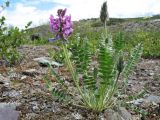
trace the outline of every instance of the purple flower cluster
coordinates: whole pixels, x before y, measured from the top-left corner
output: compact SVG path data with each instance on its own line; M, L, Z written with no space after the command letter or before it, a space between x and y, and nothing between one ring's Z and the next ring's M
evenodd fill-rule
M63 9L59 9L57 12L58 16L58 18L54 18L54 17L52 14L50 17L50 27L52 32L56 34L56 38L58 39L59 38L65 39L69 36L70 36L73 31L73 24L71 20L71 16L69 16L65 15L67 10L66 7L63 11Z

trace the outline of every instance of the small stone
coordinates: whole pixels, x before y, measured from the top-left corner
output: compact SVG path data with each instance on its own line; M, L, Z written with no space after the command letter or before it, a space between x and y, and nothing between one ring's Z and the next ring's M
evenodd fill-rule
M104 119L102 120L125 120L117 113L119 112L116 112L110 109L108 109L104 111Z
M49 58L47 57L39 57L41 58L37 58L33 59L33 60L38 62L41 66L46 67L47 67L47 64L51 64L52 66L59 67L63 66L64 65L57 62L49 60Z
M125 103L131 103L135 105L139 105L143 103L144 101L144 99L142 98L139 99L127 102Z
M6 77L3 77L0 73L0 79L1 85L2 83L5 87L9 87L10 83L10 79Z
M83 118L81 114L77 113L72 113L72 116L75 118L73 119L80 120Z
M22 76L21 79L22 80L26 79L28 77L26 76Z
M19 112L9 108L2 108L4 109L0 108L0 120L18 120L19 116Z
M153 102L157 104L159 104L160 102L160 96L150 95L146 98L144 99L149 102Z
M152 76L155 74L152 72L151 72L147 75Z
M124 107L120 107L119 109L118 107L118 112L124 119L125 120L132 120L132 116L131 115Z
M20 92L15 90L10 90L12 91L7 91L3 92L2 96L17 97L19 97L21 93Z
M32 101L36 101L38 99L36 97L32 97L31 99ZM36 103L31 103L34 104L38 104Z
M36 75L34 74L38 74L36 71L36 69L28 69L30 70L26 70L21 73L24 75L25 75L33 77Z
M49 62L48 59L48 57L41 57L37 58L33 59L33 60L38 62L40 65L41 66L46 67Z
M33 106L33 108L32 108L34 112L38 112L39 111L39 107L36 105L37 106Z
M138 78L136 76L132 76L131 78L132 80L136 80Z
M40 86L41 85L39 81L36 81L32 83L34 84L32 85L36 86Z
M15 78L19 78L21 76L19 74L12 72L9 74L10 79Z

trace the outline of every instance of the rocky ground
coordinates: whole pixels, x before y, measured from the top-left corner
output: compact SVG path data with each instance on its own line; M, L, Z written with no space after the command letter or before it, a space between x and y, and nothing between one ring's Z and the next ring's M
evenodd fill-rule
M115 31L116 33L118 28L119 29L126 32L134 32L138 30L149 31L159 31L160 25L160 19L153 19L155 20L150 20L138 21L130 22L118 23L114 25L108 26L110 30L114 32Z
M0 120L16 120L18 115L20 120L81 120L97 120L95 119L102 120L160 120L160 59L141 59L131 77L130 77L126 92L117 96L119 103L124 107L115 107L114 111L110 109L105 111L98 116L93 113L83 109L76 107L72 105L67 105L61 104L53 99L50 94L45 87L43 78L48 72L47 67L41 66L38 62L33 59L43 57L48 57L48 49L54 49L53 46L23 46L19 48L20 53L24 56L20 64L11 68L0 67ZM10 116L14 116L16 119L9 119ZM61 67L61 72L63 72L65 68ZM70 81L68 81L68 85L71 85ZM5 111L9 112L6 116ZM75 88L70 86L73 90ZM54 78L52 81L54 82Z

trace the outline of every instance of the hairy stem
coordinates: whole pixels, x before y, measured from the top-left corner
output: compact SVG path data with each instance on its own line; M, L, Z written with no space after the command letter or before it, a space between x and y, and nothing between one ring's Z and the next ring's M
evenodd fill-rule
M118 74L116 78L115 84L113 85L113 89L111 91L111 93L110 93L107 101L109 102L114 94L115 92L116 87L118 82L118 80L120 76L120 73L122 72L118 72Z
M65 58L69 71L71 72L72 78L76 86L76 87L81 95L82 99L87 103L88 103L83 94L81 89L79 85L79 81L77 80L77 76L73 68L72 64L70 60L69 55L67 51L67 48L65 44L62 44L63 51L65 56Z

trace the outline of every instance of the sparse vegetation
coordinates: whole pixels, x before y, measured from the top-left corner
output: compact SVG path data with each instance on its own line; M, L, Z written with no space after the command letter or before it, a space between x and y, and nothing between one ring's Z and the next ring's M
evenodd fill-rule
M113 42L115 38L115 36L118 32L122 32L124 34L124 38L126 42L126 48L124 49L128 50L136 45L136 44L140 42L141 43L144 45L144 51L142 57L147 58L159 58L160 56L160 52L159 54L160 48L160 30L157 29L156 25L152 29L150 26L151 23L148 21L153 20L154 20L155 16L149 18L143 19L145 18L130 18L122 19L114 18L110 18L110 21L107 22L107 26L112 34L113 36ZM92 44L93 50L94 52L96 45L97 47L97 42L100 38L101 37L102 29L103 25L99 19L90 19L88 20L83 20L78 22L74 22L74 32L69 39L70 41L74 41L75 39L76 34L79 34L80 37L83 38L87 37ZM40 33L41 35L42 36L40 41L26 41L25 44L32 44L39 45L48 44L48 38L51 38L52 36L49 29L48 28L49 25L47 24L45 25L43 25L36 28L32 28L31 30L32 32L30 33ZM145 25L140 27L138 29L132 30L134 28L134 24ZM128 31L124 31L129 28L127 28L129 23L133 25L132 29ZM114 28L111 26L115 26ZM146 22L147 26L145 24ZM43 32L46 31L48 32Z
M135 103L133 102L142 98L146 100L146 96L149 94L159 95L160 73L159 69L160 47L160 16L156 15L152 17L128 18L110 18L110 21L106 22L108 18L107 4L105 1L102 6L100 18L94 18L74 21L72 25L71 17L65 15L66 9L58 9L58 19L50 15L50 29L48 23L33 28L29 28L32 23L31 21L26 25L24 30L21 30L17 27L9 27L5 25L5 17L0 17L0 87L1 93L0 102L4 101L9 102L17 101L21 104L15 109L21 111L21 117L25 119L30 115L30 118L43 120L44 119L77 119L76 117L87 119L104 118L106 110L111 109L115 110L121 106L126 107L130 113L131 110L133 115L140 115L140 119L148 120L159 117L159 104L155 101L151 103L152 108L149 104L145 105L145 103L140 105L139 101ZM2 6L2 10L9 6L9 2L7 2ZM150 95L155 99L159 98L159 96ZM4 60L6 66L1 65ZM138 61L141 55L142 55L142 59ZM40 63L37 59L43 60ZM51 40L53 43L47 42ZM136 68L134 72L132 71ZM44 89L46 87L49 89Z

